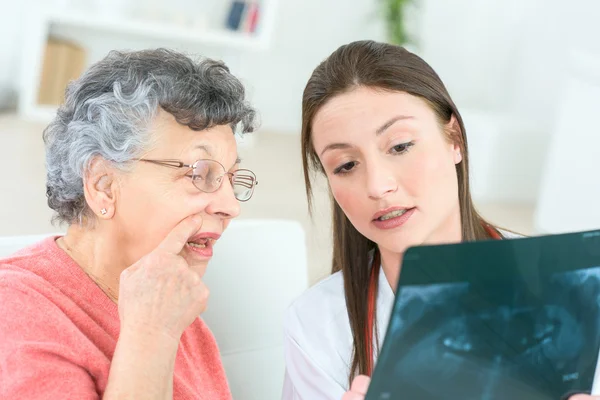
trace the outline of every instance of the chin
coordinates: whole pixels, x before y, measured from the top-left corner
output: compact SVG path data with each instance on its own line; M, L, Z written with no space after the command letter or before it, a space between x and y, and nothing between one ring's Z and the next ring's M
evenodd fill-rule
M405 253L410 247L418 246L424 244L425 240L420 240L418 235L409 233L401 233L403 234L387 235L384 237L380 237L378 241L375 241L378 245L379 248L391 252L401 254Z
M197 272L202 276L203 276L207 268L210 257L204 257L194 253L185 251L180 254L185 260L190 268Z
M202 278L206 271L208 266L208 262L202 262L194 261L192 262L188 261L189 267L200 275Z

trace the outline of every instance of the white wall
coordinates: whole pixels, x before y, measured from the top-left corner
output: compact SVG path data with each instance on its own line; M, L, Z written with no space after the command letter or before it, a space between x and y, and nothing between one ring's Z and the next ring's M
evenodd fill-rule
M16 90L15 84L18 71L18 61L20 54L19 44L21 39L21 22L23 18L24 2L5 0L0 0L0 91L4 88L9 88Z
M420 53L442 77L465 119L471 149L475 198L481 201L508 201L533 203L537 198L545 155L555 122L554 117L563 86L565 66L569 61L570 48L595 49L600 54L600 28L596 22L600 16L600 2L595 0L575 0L568 3L556 0L454 0L450 2L442 0L424 0L422 30L423 41Z
M248 88L252 98L262 114L263 129L287 133L297 133L300 125L300 101L304 85L314 67L339 45L358 39L383 39L383 27L377 12L378 0L351 0L351 6L345 0L279 0L272 47L268 52L242 53L207 47L164 42L152 42L106 34L99 35L95 32L78 31L61 29L52 31L58 34L75 34L78 40L90 48L89 61L96 61L112 48L129 48L152 47L164 45L231 61L234 72L238 71ZM20 8L14 1L0 0L0 53L3 62L0 68L0 87L3 82L14 85L19 80L14 77L18 74L20 27L23 21ZM202 0L213 10L215 0ZM26 0L31 3L30 7L44 0Z
M544 116L554 102L557 87L547 84L554 80L560 56L554 50L587 39L593 44L597 42L591 32L584 34L583 29L587 24L591 29L594 18L600 17L600 2L595 0L573 0L567 7L564 1L550 0L421 0L424 17L421 24L422 47L418 51L439 73L460 107L491 109L513 109L526 115ZM352 40L369 38L383 39L383 28L377 17L377 6L380 0L280 0L272 47L269 52L243 54L238 59L242 67L241 73L263 115L264 129L296 133L299 126L299 108L302 89L312 69L336 47ZM24 7L34 7L40 0L27 0L31 4L7 0L0 0L0 86L14 84L18 75L22 18ZM112 47L153 46L151 42L133 41L107 35L99 40L95 38L93 60ZM217 54L211 49L196 47L195 52ZM590 22L582 23L587 17Z
M469 140L473 144L475 168L480 175L479 199L535 202L548 140L552 130L554 108L561 89L560 77L567 59L568 49L572 47L600 48L600 29L596 23L600 16L600 1L594 0L477 0L421 0L421 17L416 21L422 40L418 53L424 57L441 76L460 109L473 123L467 125ZM272 47L268 52L242 54L213 48L199 47L183 49L233 61L234 72L239 72L262 116L262 130L298 134L300 126L300 105L303 88L314 67L339 45L358 39L383 39L383 27L377 16L378 0L280 0ZM26 6L17 1L0 0L0 58L0 86L17 82L21 13ZM169 44L128 40L112 35L95 36L82 34L78 37L94 47L89 60L94 61L114 47L127 48L144 47ZM41 0L28 0L34 4Z
M558 90L557 79L563 69L569 47L600 48L600 29L596 22L600 16L600 2L596 0L574 0L567 3L561 0L454 0L450 2L442 0L421 0L424 17L421 26L422 45L419 53L435 68L445 82L459 106L486 109L505 109L536 117L542 115L554 105Z
M301 98L304 86L314 68L334 50L341 45L359 39L383 40L383 26L377 15L376 6L379 0L304 0L300 1L280 0L279 12L271 51L263 55L248 55L242 59L245 80L251 91L256 104L262 115L264 129L296 134L299 130L301 119Z

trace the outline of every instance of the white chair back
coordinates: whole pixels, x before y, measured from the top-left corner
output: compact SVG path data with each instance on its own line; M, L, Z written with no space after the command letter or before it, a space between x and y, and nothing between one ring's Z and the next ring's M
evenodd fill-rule
M233 395L235 400L261 400L280 399L284 373L283 336L283 313L290 303L308 287L307 257L304 230L298 222L287 220L249 220L233 220L215 247L215 254L210 263L204 279L211 292L208 309L202 316L216 337ZM50 235L51 234L9 237L0 237L0 258L11 254Z
M60 233L52 234L47 234L26 235L16 236L4 236L0 237L0 258L6 257L12 254L21 249L40 241L49 236L56 235L61 235Z
M542 233L556 233L600 228L600 208L597 203L600 198L600 132L597 119L600 106L600 55L583 52L575 52L573 57L569 75L567 79L547 157L535 214L535 229Z
M304 230L298 222L287 220L235 220L230 226L216 245L214 257L209 266L204 280L211 291L208 309L202 316L216 336L231 387L233 398L237 400L261 400L280 399L284 372L283 341L283 316L286 309L295 298L308 288L307 260Z

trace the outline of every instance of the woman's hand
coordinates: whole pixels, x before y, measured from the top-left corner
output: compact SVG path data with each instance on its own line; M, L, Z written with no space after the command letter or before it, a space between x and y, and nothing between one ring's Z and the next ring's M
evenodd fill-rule
M178 343L184 331L206 308L209 292L198 273L190 269L184 258L179 255L189 239L199 231L202 225L202 219L198 214L183 220L176 226L156 249L125 270L121 273L118 304L122 330L139 334L164 335L173 339Z
M358 375L353 381L351 386L350 391L346 392L342 398L342 400L364 400L368 387L370 383L370 378L363 375Z
M158 247L121 273L118 304L121 327L117 344L112 360L107 387L103 399L107 400L127 398L163 399L171 399L173 395L173 378L176 356L181 336L186 328L205 310L209 292L198 274L190 268L185 260L179 255L189 239L199 231L202 225L201 216L191 216L180 222L168 235Z
M358 375L353 381L351 386L350 391L346 392L342 398L342 400L364 400L370 383L370 378L363 375ZM569 397L569 400L600 400L600 397L583 394L580 394Z

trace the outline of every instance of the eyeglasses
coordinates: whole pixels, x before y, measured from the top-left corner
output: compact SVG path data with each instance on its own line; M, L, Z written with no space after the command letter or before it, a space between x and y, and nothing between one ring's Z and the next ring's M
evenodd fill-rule
M198 160L192 164L185 164L178 160L162 160L140 159L142 161L173 168L190 168L192 172L190 176L195 187L203 192L210 193L214 192L220 188L224 180L223 178L227 176L231 183L235 198L242 202L248 201L252 197L255 187L258 183L256 176L253 172L247 169L239 169L232 172L227 172L224 166L217 161L208 159L204 159Z

